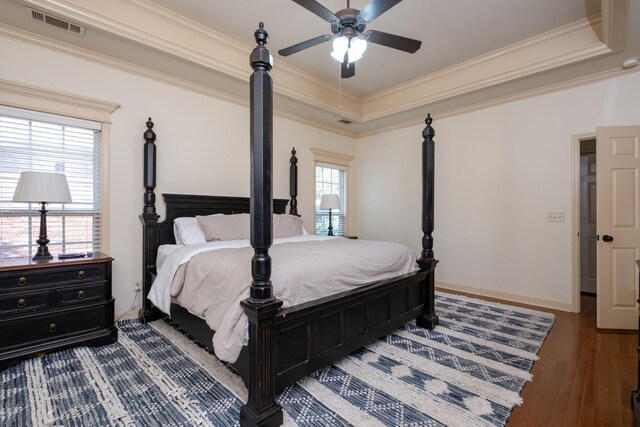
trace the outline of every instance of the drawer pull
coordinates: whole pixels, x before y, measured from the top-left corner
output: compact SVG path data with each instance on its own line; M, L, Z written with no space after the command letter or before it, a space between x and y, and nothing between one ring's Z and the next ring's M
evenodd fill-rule
M17 302L17 308L24 308L27 304L26 305L26 300L21 298Z
M85 298L85 292L83 290L79 290L81 291L78 291L77 295L77 299L81 299Z
M57 325L54 323L53 323L49 325L49 332L51 333L55 333L57 330Z
M18 286L25 286L27 283L27 278L23 276L20 276L18 280Z
M77 277L79 279L84 279L86 276L85 271L82 270L78 272Z

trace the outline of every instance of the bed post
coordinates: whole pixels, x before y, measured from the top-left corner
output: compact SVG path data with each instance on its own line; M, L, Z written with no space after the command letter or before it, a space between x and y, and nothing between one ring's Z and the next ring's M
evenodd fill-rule
M294 146L291 151L290 166L290 207L289 214L298 216L297 205L297 175L298 169L297 164L298 160L296 156L296 151Z
M428 272L425 294L425 314L416 319L417 325L432 330L439 324L439 319L435 311L435 268L438 262L434 257L432 232L434 228L434 197L435 145L433 138L435 135L435 130L431 127L432 119L429 113L425 120L426 126L422 133L423 138L422 149L422 231L423 231L421 256L417 261L421 270Z
M158 239L157 224L159 216L156 212L154 189L156 185L156 147L155 145L156 135L153 129L154 124L150 117L146 123L147 129L143 135L145 141L144 148L144 182L145 192L143 197L144 203L143 212L140 216L143 226L143 267L142 278L143 282L142 287L143 297L142 306L138 313L139 320L143 323L163 317L163 316L152 304L146 297L150 291L156 267L156 260L158 245Z
M273 208L272 185L272 100L273 84L269 72L272 67L272 57L265 45L268 40L268 35L262 22L254 35L258 46L251 52L250 61L253 71L250 80L250 140L251 162L250 215L250 238L254 253L252 260L252 282L250 290L250 297L242 302L249 321L249 368L248 401L241 409L240 422L242 426L272 426L281 425L283 421L282 408L275 402L275 382L276 370L274 328L275 315L283 303L272 296L271 273L271 259L268 252L272 242L272 222Z

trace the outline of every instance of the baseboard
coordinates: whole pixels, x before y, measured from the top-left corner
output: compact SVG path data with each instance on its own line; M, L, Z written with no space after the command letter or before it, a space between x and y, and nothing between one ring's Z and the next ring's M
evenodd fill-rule
M463 292L476 295L500 299L506 301L515 302L540 307L548 308L570 312L572 311L572 307L570 303L563 303L555 301L530 297L504 292L469 286L445 282L436 281L436 289L441 289L446 290Z

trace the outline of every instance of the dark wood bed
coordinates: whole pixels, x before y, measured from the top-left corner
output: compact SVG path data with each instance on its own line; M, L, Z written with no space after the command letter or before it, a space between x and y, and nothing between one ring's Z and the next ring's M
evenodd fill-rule
M288 200L272 198L272 102L271 57L265 46L268 36L261 23L255 34L257 45L249 57L253 71L250 82L251 90L251 178L250 198L170 194L163 194L166 210L164 221L159 222L154 191L156 182L156 136L151 119L146 123L144 151L144 207L141 217L143 225L143 292L148 294L156 273L156 256L159 245L175 243L173 221L178 217L215 214L250 213L251 239L254 255L247 263L251 263L253 279L249 297L242 303L249 320L249 344L245 346L234 366L248 387L248 401L241 409L241 425L281 425L282 409L274 399L275 393L305 376L345 356L413 319L421 326L432 329L439 323L434 307L434 272L437 262L433 250L434 131L431 125L431 117L427 116L422 145L422 248L418 271L390 279L370 283L356 289L297 306L281 309L282 302L272 296L270 247L272 243L272 213L285 213ZM173 303L170 314L173 320L204 344L210 343L213 334L204 321ZM297 215L297 160L294 148L290 161L290 214ZM138 318L143 322L154 320L165 316L146 297Z

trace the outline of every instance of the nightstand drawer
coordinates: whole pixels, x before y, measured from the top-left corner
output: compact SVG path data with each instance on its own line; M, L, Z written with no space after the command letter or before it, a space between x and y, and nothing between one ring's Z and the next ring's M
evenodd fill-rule
M103 284L81 286L58 289L56 298L57 306L59 307L83 303L94 302L105 300L107 291L106 283L101 283Z
M102 252L95 252L91 257L34 261L30 257L0 260L0 370L24 358L43 352L48 352L80 345L96 346L116 342L117 330L114 324L114 302L111 291L112 277L112 258Z
M69 336L106 328L106 316L107 304L99 306L94 306L66 312L49 314L33 317L24 318L16 321L0 323L0 348L6 350L25 344L33 345L39 342L58 339Z
M50 291L45 291L43 292L7 295L5 296L0 296L0 316L11 314L21 314L46 309L50 307Z
M0 291L6 290L27 289L43 285L49 286L49 287L62 284L83 283L87 283L106 280L106 264L97 264L80 265L26 270L16 270L6 273L0 273Z

